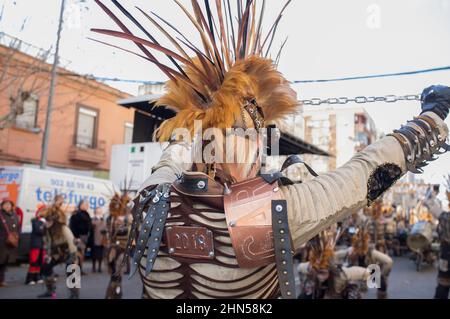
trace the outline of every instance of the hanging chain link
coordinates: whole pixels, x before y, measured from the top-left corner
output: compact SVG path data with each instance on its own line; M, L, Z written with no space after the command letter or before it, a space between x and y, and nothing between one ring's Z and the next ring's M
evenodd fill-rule
M341 97L337 98L329 98L325 99L315 98L310 99L302 100L303 105L310 105L317 106L323 104L329 104L333 105L346 104L352 102L359 104L368 103L380 102L393 103L399 101L421 101L421 95L419 94L415 95L411 94L411 95L398 96L394 95L389 95L376 97L372 96L367 97L365 96L358 96L354 98Z

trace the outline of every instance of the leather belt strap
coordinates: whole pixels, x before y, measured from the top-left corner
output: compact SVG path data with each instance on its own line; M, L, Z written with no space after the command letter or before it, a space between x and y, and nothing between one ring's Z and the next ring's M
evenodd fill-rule
M157 208L154 207L156 218L152 231L150 238L147 245L147 257L146 270L145 275L148 276L152 270L155 261L159 250L163 235L163 231L168 214L170 206L171 204L167 203L168 195L167 198L159 200L162 202Z
M136 243L136 248L131 266L130 277L132 277L138 269L146 247L147 247L147 253L146 276L150 273L152 269L161 244L164 227L170 206L169 201L170 185L166 184L158 185L157 189L149 194L152 198L150 202L146 197L146 201L150 203L147 212L142 224L139 236Z
M287 204L286 200L272 200L272 223L276 264L281 294L284 299L296 299L295 286L295 279L293 265L293 252L291 240L289 233L288 217L287 212Z
M302 164L305 166L309 173L315 177L319 176L318 175L314 170L297 155L290 155L284 162L281 168L281 171L283 171L292 165L297 164Z

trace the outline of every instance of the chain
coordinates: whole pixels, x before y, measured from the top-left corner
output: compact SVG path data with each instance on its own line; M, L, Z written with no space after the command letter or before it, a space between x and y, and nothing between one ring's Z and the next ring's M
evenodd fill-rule
M376 97L372 96L367 97L365 96L358 96L354 98L350 98L344 97L323 99L317 98L302 100L303 105L310 105L317 106L323 104L329 104L333 105L342 104L346 104L352 102L360 104L367 103L381 102L392 103L399 101L421 101L421 94L415 95L410 95L399 96L393 95L389 95Z

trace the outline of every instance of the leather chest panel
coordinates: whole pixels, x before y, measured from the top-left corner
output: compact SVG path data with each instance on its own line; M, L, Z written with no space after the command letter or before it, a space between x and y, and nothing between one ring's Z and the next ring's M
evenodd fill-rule
M272 200L280 199L281 195L278 188L277 183L270 184L264 181L260 176L253 179L232 185L230 193L224 196L224 205L226 218L229 232L238 263L241 268L251 268L264 266L275 262L274 252L272 222L272 209L271 204Z

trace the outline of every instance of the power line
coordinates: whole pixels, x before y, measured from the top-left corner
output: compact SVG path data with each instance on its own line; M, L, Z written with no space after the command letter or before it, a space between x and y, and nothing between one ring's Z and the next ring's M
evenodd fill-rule
M443 66L445 67L440 67L420 70L403 72L393 73L380 74L360 76L349 77L335 78L331 79L309 80L303 80L293 81L293 83L318 83L331 82L344 81L355 80L375 78L382 78L387 77L402 76L419 74L450 70L450 66Z
M434 68L402 72L381 74L365 75L361 76L345 77L325 79L305 80L295 80L291 82L297 84L304 83L315 83L336 82L341 81L360 80L365 79L380 78L402 76L421 74L428 73L443 71L450 71L450 66L440 67ZM164 84L164 81L150 81L140 80L126 79L107 77L102 77L91 75L78 75L70 74L73 76L79 76L98 81L103 82L113 82L134 83L152 85Z

